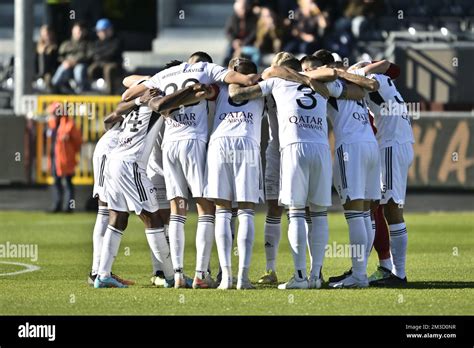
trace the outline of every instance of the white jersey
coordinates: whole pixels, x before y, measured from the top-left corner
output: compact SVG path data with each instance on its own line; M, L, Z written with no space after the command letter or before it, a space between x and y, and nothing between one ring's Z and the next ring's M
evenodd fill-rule
M160 72L144 83L149 88L158 88L163 91L166 96L196 83L209 84L223 82L228 72L228 70L218 65L205 62L200 62L193 64L183 63ZM207 120L208 108L207 101L203 100L198 103L173 111L170 116L166 118L165 123L166 124L163 143L170 141L197 139L207 142L208 136L208 125Z
M347 144L361 142L377 142L372 129L370 122L368 110L364 100L355 100L337 99L331 96L328 100L328 115L333 125L336 145L338 148L342 143Z
M377 138L380 147L385 147L393 145L395 143L401 144L408 143L414 143L414 139L410 119L406 105L402 97L398 91L390 77L379 74L373 74L368 76L379 83L379 88L376 92L367 93L365 98L370 109L374 115L375 123L377 130Z
M209 141L221 137L243 137L251 139L258 146L260 146L262 117L264 112L264 98L260 98L238 102L234 102L230 97L228 91L228 86L225 84L219 84L219 93L216 102L216 108L213 126L213 130Z
M269 128L269 133L268 148L267 146L268 151L272 151L279 152L280 145L278 135L278 121L277 108L276 103L274 97L272 95L265 97L266 105L267 117Z
M146 106L141 106L138 110L134 110L128 114L122 124L122 131L119 136L117 145L110 153L110 158L121 160L127 162L136 162L141 168L145 169L152 149L155 143L159 129L157 121L161 117Z
M118 140L118 136L121 131L121 123L117 121L110 129L104 133L97 143L95 147L93 157L99 157L105 154L107 155L117 144Z
M328 139L327 120L326 116L327 110L327 99L316 93L308 86L285 80L278 78L271 78L267 80L259 83L261 89L264 96L272 94L276 101L278 112L279 134L280 148L282 149L286 146L293 143L309 142L329 145ZM326 84L331 96L335 97L339 97L342 92L343 88L342 84L338 81L334 81Z
M156 126L158 129L158 133L154 143L153 148L149 157L147 168L147 174L150 178L153 174L157 174L163 177L163 164L162 166L163 159L161 145L162 147L164 124L164 118L160 117L156 122Z

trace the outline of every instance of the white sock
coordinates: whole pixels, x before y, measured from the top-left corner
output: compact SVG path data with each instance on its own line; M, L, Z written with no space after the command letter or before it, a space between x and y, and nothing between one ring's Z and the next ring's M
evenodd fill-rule
M322 267L329 236L327 213L325 209L324 211L315 212L311 212L310 214L312 222L312 227L308 235L308 241L311 258L311 270L310 277L317 279L320 277L320 272Z
M93 232L93 260L91 273L94 275L98 273L99 268L102 245L103 240L107 227L109 218L109 214L108 207L104 206L99 206L95 224Z
M300 281L307 278L306 269L306 245L307 247L306 234L305 211L304 209L301 210L291 210L289 213L289 224L288 237L292 252L294 262L295 272L295 278Z
M276 262L279 244L281 236L281 217L273 217L267 215L266 220L264 226L264 240L266 260L266 270L276 270Z
M351 254L352 266L352 271L355 276L359 278L363 278L366 277L366 273L365 250L367 243L367 236L363 213L362 211L357 211L347 210L344 214L348 224L349 228L349 233L352 256Z
M123 233L124 232L110 225L108 225L102 242L102 248L100 258L100 263L99 267L98 274L100 278L110 277L111 273L112 266L119 249L121 240Z
M392 271L393 266L392 261L389 257L388 259L380 260L379 259L380 266L385 268L389 270L390 271Z
M239 259L239 276L242 274L248 274L248 270L250 266L251 259L255 233L254 218L255 213L253 209L239 209L238 212L239 227L238 229L237 240ZM247 269L247 273L244 272L244 269ZM246 277L241 279L247 279Z
M186 220L186 216L171 214L169 224L169 246L171 253L171 258L173 267L176 272L182 272L183 267L184 263L184 256L185 236L184 227Z
M152 261L153 273L155 276L158 271L162 271L162 265L160 261L158 261L153 252L150 250L151 259ZM168 232L169 226L170 225L164 224L164 228L165 236L168 244L169 246L169 236Z
M389 225L390 235L390 246L392 258L393 266L392 272L398 277L403 279L406 275L405 270L406 254L408 237L407 232L406 225L403 221L403 223Z
M164 228L146 228L145 231L146 236L149 246L157 260L161 263L162 269L166 279L170 279L173 278L173 266L171 261L169 245L168 244L165 237Z
M162 267L161 263L155 256L153 252L153 251L150 250L151 259L153 271L153 275L157 275L155 274L159 271L162 271Z
M364 219L366 231L367 238L366 253L366 267L367 269L367 265L375 237L375 231L371 218L370 210L363 213L364 215Z
M197 231L196 234L196 275L201 277L203 273L207 273L209 265L211 254L214 238L214 221L215 219L214 215L202 215L198 217Z
M231 232L231 228L230 223L232 214L230 210L224 209L216 209L215 224L215 236L220 266L221 266L224 278L224 270L231 267L232 238Z

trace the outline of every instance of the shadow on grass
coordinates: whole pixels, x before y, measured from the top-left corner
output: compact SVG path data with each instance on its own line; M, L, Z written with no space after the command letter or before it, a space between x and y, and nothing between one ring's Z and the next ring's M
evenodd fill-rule
M474 282L466 281L415 281L411 282L409 281L405 288L410 289L465 289L470 288L470 289L474 288Z

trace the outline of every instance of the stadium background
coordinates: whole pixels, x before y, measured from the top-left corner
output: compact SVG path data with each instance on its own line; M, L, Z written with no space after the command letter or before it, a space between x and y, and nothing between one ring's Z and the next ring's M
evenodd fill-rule
M327 11L328 27L317 34L322 47L337 51L352 62L368 55L374 59L387 58L401 66L401 75L395 82L405 100L421 110L412 121L415 138L415 160L410 171L406 215L409 228L408 272L410 281L408 289L372 289L334 293L327 289L288 295L274 289L244 293L235 291L227 294L192 291L185 292L187 305L181 307L181 293L172 289L158 292L149 285L150 261L140 222L132 218L114 269L119 274L137 280L138 285L117 295L114 291L97 292L86 286L85 279L90 267L95 204L91 199L91 158L96 141L103 132L102 119L119 102L119 94L109 96L94 83L95 89L79 94L52 95L42 91L35 70L35 42L41 25L48 22L55 5L60 17L75 18L59 24L60 36L69 37L72 23L78 20L84 21L93 40L96 20L105 17L110 19L124 44L123 73L153 74L171 59L186 59L190 53L200 50L209 52L217 63L223 63L228 45L224 27L233 10L233 0L103 0L0 0L0 246L10 243L36 244L39 250L38 272L8 276L3 275L19 270L17 261L31 263L28 259L6 258L0 262L0 291L6 295L0 298L0 313L5 314L361 314L472 314L473 284L474 133L472 63L474 59L474 4L469 0L316 0L323 12ZM46 135L47 107L54 102L76 104L74 119L81 132L83 140L75 177L76 195L75 214L47 214L51 201L47 155L50 144ZM265 214L261 210L256 216L256 237L250 278L255 281L264 270L263 224ZM341 213L333 212L329 214L330 242L347 243L347 226ZM193 272L195 247L193 239L197 218L192 213L187 222L185 271ZM291 272L291 257L285 232L283 233L278 271L283 281ZM335 275L345 271L349 262L346 258L333 257L326 260L324 275ZM359 30L353 30L352 21L355 17L345 18L345 8L350 4L375 6L359 15ZM297 7L296 1L263 0L256 3L273 6L284 17ZM338 199L334 195L332 211L341 211ZM373 252L369 267L371 272L376 267L376 256ZM217 253L213 251L212 268L217 268ZM265 147L266 126L262 128ZM283 232L287 225L283 218Z
M233 1L149 0L136 2L128 1L76 1L0 0L0 54L2 64L0 100L1 188L0 209L42 209L49 200L45 185L52 182L47 165L47 155L50 145L46 136L46 109L53 102L75 103L76 123L82 132L83 142L74 182L78 184L76 209L86 209L92 181L91 158L96 141L103 132L102 119L118 103L118 96L105 95L103 90L96 88L80 95L46 95L38 86L34 65L34 43L37 39L40 24L55 23L51 8L72 18L59 28L62 37L69 37L69 29L74 21L84 21L92 40L96 20L102 17L110 18L124 46L122 76L131 73L152 74L161 69L165 63L173 59L184 59L193 51L201 50L209 52L217 63L223 63L228 44L224 28L233 11ZM415 160L409 175L409 190L418 194L422 201L430 191L446 195L454 203L447 206L443 200L428 200L435 205L421 205L413 195L408 201L408 209L469 209L473 207L470 193L474 188L474 120L472 112L474 84L471 67L474 56L474 6L470 1L452 0L422 1L316 1L327 18L327 27L317 33L320 46L332 49L351 60L370 56L374 59L386 58L400 65L402 72L396 83L405 100L413 104L420 114L414 115L413 125L415 137ZM348 28L341 30L339 25L351 3L367 7L361 11L362 24L358 29ZM283 18L298 8L297 1L254 1L256 6L270 6ZM18 33L14 29L14 17L18 24ZM268 137L265 126L263 138ZM17 65L12 64L15 55Z

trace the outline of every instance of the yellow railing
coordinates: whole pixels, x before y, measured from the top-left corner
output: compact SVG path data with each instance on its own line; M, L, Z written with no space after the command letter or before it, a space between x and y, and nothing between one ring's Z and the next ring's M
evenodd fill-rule
M104 132L104 126L103 119L115 109L120 100L120 96L90 96L68 95L46 95L37 97L36 115L46 115L49 105L56 102L61 103L61 107L66 110L68 115L74 117L78 129L81 130L83 143L78 158L78 162L73 180L73 184L84 185L93 185L92 155L95 145L99 138ZM54 181L48 167L48 159L51 148L50 138L46 137L47 125L45 122L36 122L36 182L43 184L50 184Z

